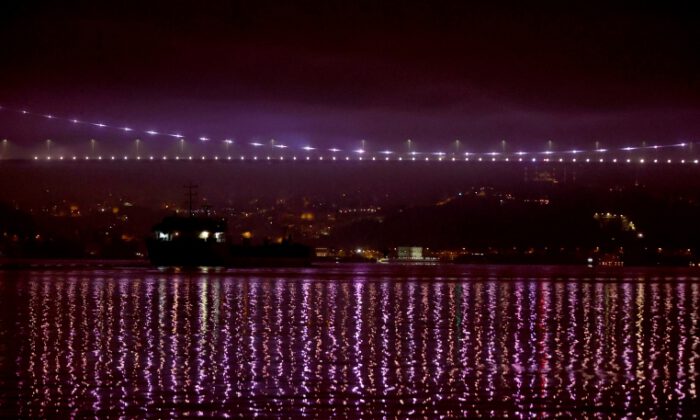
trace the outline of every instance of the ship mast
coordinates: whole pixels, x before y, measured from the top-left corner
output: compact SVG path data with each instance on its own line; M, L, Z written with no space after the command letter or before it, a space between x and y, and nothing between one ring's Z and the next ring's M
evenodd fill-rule
M193 199L197 194L196 190L198 186L193 184L189 184L183 187L187 189L188 203L188 205L189 217L193 217Z

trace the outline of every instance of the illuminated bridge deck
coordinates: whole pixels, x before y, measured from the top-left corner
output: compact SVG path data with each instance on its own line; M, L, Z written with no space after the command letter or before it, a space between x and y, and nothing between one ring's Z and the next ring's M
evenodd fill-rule
M37 156L27 159L0 159L0 162L75 162L160 162L164 161L173 162L223 162L268 163L315 162L334 163L355 162L380 163L420 163L424 162L462 164L520 164L537 163L560 164L596 164L619 165L700 165L700 158L693 156L685 158L655 157L642 157L638 156L626 157L526 157L521 156L477 157L404 156L325 156L321 155L309 156L269 156L249 155L229 156L209 155L195 156L161 155L133 156L126 155L88 156Z

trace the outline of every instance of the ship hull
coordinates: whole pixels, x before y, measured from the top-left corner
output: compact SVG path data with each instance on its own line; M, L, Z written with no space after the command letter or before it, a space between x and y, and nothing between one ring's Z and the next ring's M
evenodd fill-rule
M152 264L158 266L224 266L228 264L229 257L227 247L222 244L212 244L199 241L185 241L167 242L149 241L147 245L149 258Z
M201 266L234 267L298 267L311 265L312 256L311 249L305 246L296 244L278 245L244 246L231 246L226 244L210 243L204 243L200 241L185 241L163 242L152 240L147 243L150 262L156 266L197 267Z

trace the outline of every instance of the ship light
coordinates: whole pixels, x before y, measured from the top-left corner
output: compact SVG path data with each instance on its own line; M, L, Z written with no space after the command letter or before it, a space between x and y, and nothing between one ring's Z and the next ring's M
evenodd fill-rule
M199 234L199 238L205 240L209 238L210 234L210 232L208 231L203 231Z

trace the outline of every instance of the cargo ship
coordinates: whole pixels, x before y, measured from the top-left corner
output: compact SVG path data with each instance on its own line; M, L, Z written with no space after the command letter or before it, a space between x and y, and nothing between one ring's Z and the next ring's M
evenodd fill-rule
M225 220L206 217L188 216L168 216L153 228L153 234L147 241L148 256L152 264L158 266L171 266L194 267L200 266L245 267L302 266L311 265L312 249L305 245L292 242L290 238L277 243L264 243L256 246L248 243L233 244L229 242L227 235L227 225Z
M259 245L254 245L247 241L235 244L229 240L227 232L227 223L225 219L206 216L195 216L192 210L192 193L190 189L189 200L189 214L185 216L179 215L168 216L153 227L152 235L147 241L148 256L153 265L162 266L196 267L200 266L221 267L264 267L307 266L311 264L313 253L312 248L292 241L290 237L278 243L265 242Z

